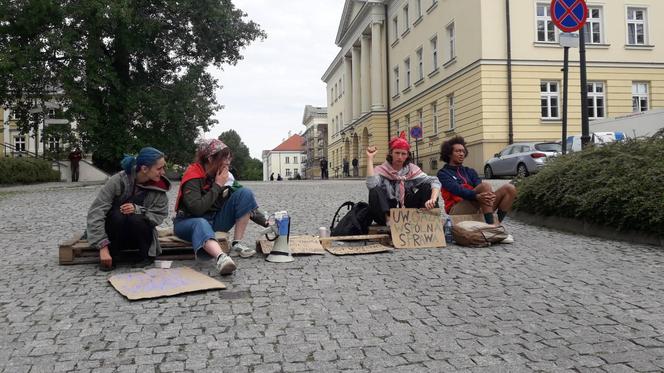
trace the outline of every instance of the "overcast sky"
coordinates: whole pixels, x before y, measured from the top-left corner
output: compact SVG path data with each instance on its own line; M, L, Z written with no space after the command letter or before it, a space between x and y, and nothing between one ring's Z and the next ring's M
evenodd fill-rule
M248 14L248 18L258 23L267 34L265 41L256 41L241 52L244 57L236 66L225 66L223 70L214 72L223 88L217 91L217 102L225 107L215 115L219 123L208 133L204 134L205 138L217 137L221 132L231 129L237 131L245 144L249 147L252 157L261 159L261 151L275 148L287 137L289 129L293 134L304 132L305 128L301 123L305 105L326 106L326 89L321 77L340 49L334 43L345 0L233 0L234 5Z

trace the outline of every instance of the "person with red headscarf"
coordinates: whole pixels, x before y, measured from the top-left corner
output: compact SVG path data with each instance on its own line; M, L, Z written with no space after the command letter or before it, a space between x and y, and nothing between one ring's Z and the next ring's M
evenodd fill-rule
M378 149L374 146L369 146L366 151L367 159L367 178L366 183L369 190L369 204L372 217L375 222L380 225L389 225L389 209L398 207L431 209L436 207L441 185L437 178L426 174L416 165L411 162L410 146L403 133L398 137L393 138L389 143L389 148L385 163L375 167L373 161Z

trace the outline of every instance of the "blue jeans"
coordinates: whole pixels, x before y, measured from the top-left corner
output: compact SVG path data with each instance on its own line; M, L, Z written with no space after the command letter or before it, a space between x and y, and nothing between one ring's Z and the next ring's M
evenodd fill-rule
M184 240L192 242L192 246L197 258L202 259L209 259L210 257L202 248L207 241L215 238L215 231L227 232L234 226L236 221L251 211L257 208L258 206L252 191L246 187L242 187L231 194L229 198L223 205L221 209L213 213L207 214L201 217L179 218L174 218L174 232L177 237Z

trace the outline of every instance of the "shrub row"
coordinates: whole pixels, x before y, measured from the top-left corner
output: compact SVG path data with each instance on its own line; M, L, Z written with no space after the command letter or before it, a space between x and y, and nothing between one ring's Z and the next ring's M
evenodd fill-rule
M611 227L621 231L631 230L664 235L664 137L658 136L645 140L631 140L588 149L559 157L551 162L536 175L517 181L518 195L515 209L535 214L571 218Z
M0 184L25 184L43 182L60 181L60 175L58 171L53 170L50 162L45 160L30 158L14 158L4 157L0 159Z

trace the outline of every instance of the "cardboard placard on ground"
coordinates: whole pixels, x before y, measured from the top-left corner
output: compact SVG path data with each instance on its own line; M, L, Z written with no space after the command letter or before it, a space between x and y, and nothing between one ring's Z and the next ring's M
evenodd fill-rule
M392 208L390 212L391 221L390 226L393 245L397 248L421 248L444 247L446 246L442 221L440 217L440 209L433 209L429 210L406 208Z
M130 300L134 300L170 296L185 293L205 290L218 289L224 289L227 287L221 282L187 267L178 267L180 268L162 269L154 268L139 272L126 273L110 276L109 281L115 289Z
M349 255L370 254L394 251L391 247L379 244L369 244L371 245L357 246L336 246L328 247L326 250L335 255L341 256L342 255Z
M307 235L297 236L291 235L289 241L288 245L292 255L324 255L325 251L317 237L312 235ZM274 241L270 241L264 238L259 240L258 245L262 253L266 255L270 253L272 249Z

